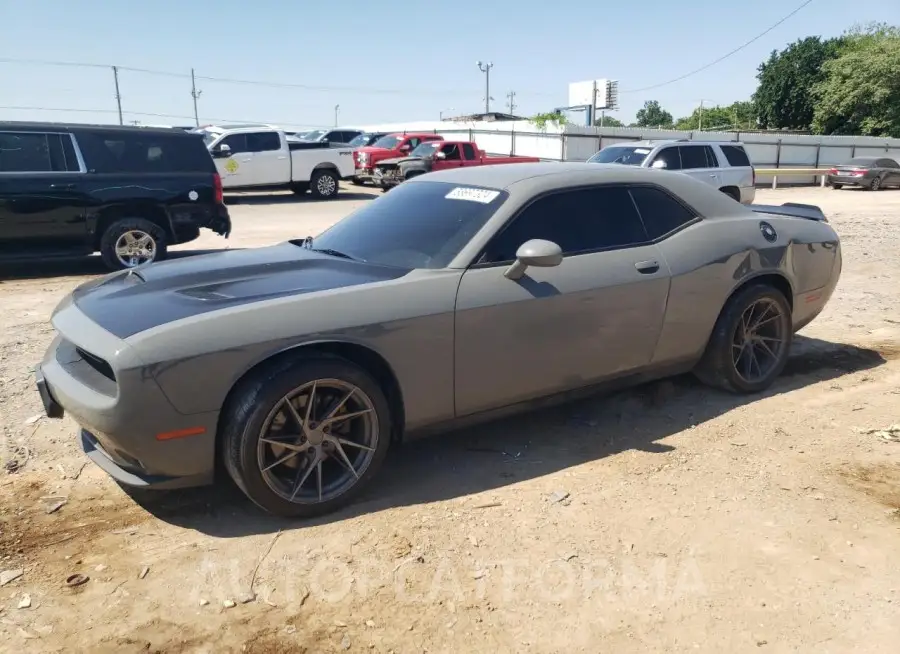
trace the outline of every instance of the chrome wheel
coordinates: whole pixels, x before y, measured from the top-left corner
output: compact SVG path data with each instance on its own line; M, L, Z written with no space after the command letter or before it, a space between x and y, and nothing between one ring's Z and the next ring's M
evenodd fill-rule
M765 379L779 366L785 351L788 336L782 309L778 303L768 298L762 298L749 305L743 312L734 332L732 342L732 360L735 372L744 382L755 383Z
M258 439L257 456L260 471L267 486L277 495L291 503L316 504L334 499L352 488L372 463L377 448L379 436L378 421L373 402L359 387L340 379L319 379L297 388L280 400L266 418Z
M141 264L151 262L157 257L157 244L152 235L140 230L130 230L123 233L116 241L114 248L116 257L121 265L126 268L131 268Z
M876 191L880 189L881 185L881 178L877 177L872 181L871 185L871 189L872 191Z
M337 183L334 177L328 174L322 174L316 182L316 188L319 195L326 197L333 195L336 191Z

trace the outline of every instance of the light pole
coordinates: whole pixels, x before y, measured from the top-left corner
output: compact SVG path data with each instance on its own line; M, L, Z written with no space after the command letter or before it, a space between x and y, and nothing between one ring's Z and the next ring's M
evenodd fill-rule
M337 127L338 125L338 117L340 106L338 103L334 108L334 126Z
M477 65L480 71L485 74L485 114L490 113L490 71L494 64L491 62L476 61Z

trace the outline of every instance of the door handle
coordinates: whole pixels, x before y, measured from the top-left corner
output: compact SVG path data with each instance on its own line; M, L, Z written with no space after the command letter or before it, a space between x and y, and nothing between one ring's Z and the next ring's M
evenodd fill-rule
M51 184L49 188L56 190L72 190L77 186L73 183L68 183L66 184Z
M653 274L659 271L660 267L658 261L644 261L635 263L635 267L639 273L644 274Z
M718 174L712 173L708 175L711 177L716 179L717 175Z

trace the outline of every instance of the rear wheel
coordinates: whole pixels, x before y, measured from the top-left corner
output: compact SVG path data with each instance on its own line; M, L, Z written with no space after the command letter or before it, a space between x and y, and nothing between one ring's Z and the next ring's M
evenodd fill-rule
M226 410L223 439L224 464L232 479L253 502L270 513L288 517L311 517L331 512L349 503L373 478L385 458L390 443L391 417L388 402L377 382L363 369L348 361L333 356L284 363L279 368L264 370L243 384L239 394Z
M836 183L832 183L831 185L832 189L837 190L841 189L843 186L842 184Z
M315 171L310 181L310 188L312 196L317 199L332 199L338 194L339 186L339 181L335 171L328 169Z
M100 248L101 259L110 270L126 269L164 259L167 254L166 233L158 225L141 218L126 218L117 221L108 226L101 237Z
M361 178L357 177L353 177L351 181L352 184L358 186L364 186L364 182Z
M882 181L880 177L875 177L869 186L869 190L873 191L877 191L881 189L882 185Z
M694 372L704 383L736 393L754 393L767 389L782 371L787 361L793 334L790 304L781 292L767 284L753 284L735 294L727 303L717 321L703 357Z

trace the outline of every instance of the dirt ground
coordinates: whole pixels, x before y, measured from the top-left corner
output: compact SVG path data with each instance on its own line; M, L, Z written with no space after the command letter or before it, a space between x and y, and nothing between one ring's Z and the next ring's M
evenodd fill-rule
M759 203L808 202L823 206L843 240L845 270L827 312L801 333L786 373L770 393L750 398L722 395L685 377L412 444L393 453L376 486L360 501L337 515L303 524L263 516L229 486L133 499L81 455L72 422L43 419L31 372L53 336L48 313L67 291L102 271L95 259L0 272L0 476L0 649L5 651L176 652L694 652L898 652L900 633L900 446L885 430L900 421L900 190L875 193L809 188L759 191ZM356 190L333 202L251 197L231 206L236 228L229 242L210 234L182 249L258 246L317 232L370 197ZM76 573L88 579L80 585L66 586Z

